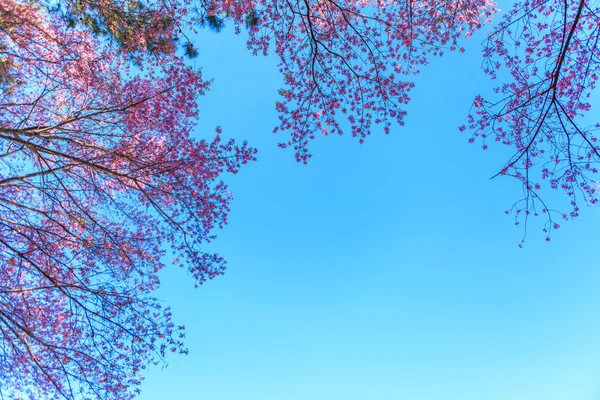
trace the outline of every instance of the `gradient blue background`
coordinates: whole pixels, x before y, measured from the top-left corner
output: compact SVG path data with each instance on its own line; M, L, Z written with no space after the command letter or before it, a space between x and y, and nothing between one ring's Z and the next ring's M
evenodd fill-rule
M502 212L520 197L520 186L509 179L490 180L510 152L494 144L486 151L467 143L467 133L458 133L476 93L489 93L493 83L479 70L481 33L465 44L467 54L448 54L431 62L416 79L405 127L395 129L386 137L380 129L361 146L350 137L318 137L311 147L315 155L307 167L296 163L291 152L278 149L275 143L288 138L270 133L278 121L274 106L281 83L274 57L253 57L245 48L245 37L233 35L231 26L223 33L201 32L196 42L201 54L194 63L203 66L205 78L215 78L212 91L200 100L201 114L198 137L211 136L216 125L223 125L224 135L248 140L259 149L258 161L243 168L238 176L224 176L235 196L228 225L206 250L217 251L228 260L228 273L195 290L187 271L172 268L164 271L158 296L173 307L175 321L186 325L189 356L170 356L167 369L151 368L142 387L141 400L178 399L234 400L396 400L600 400L600 275L598 245L599 208L584 208L581 218L565 223L546 244L539 220L531 224L524 249L517 248L524 230ZM555 206L565 199L550 195Z

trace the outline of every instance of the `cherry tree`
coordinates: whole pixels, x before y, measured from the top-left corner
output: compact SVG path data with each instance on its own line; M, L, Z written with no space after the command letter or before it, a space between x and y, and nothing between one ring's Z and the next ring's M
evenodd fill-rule
M496 10L489 0L399 1L364 0L358 1L303 1L266 3L256 12L260 23L250 28L249 48L253 51L267 53L271 40L281 60L280 71L284 76L286 87L280 91L283 100L276 105L280 115L280 124L275 130L290 131L290 140L281 143L281 147L293 146L297 160L306 163L311 154L307 149L308 142L318 134L344 134L344 124L361 143L370 134L374 124L382 124L384 132L389 133L392 122L401 125L406 114L402 107L410 101L409 91L415 85L410 79L427 63L430 56L440 56L446 51L464 51L458 42L461 36L469 36L485 22L490 20Z
M125 399L133 396L140 382L142 369L149 363L161 362L166 352L185 353L182 328L174 326L169 309L162 306L151 294L159 283L157 274L164 266L165 244L169 244L183 265L187 265L198 284L223 273L226 264L218 255L203 253L200 246L212 239L211 229L225 225L230 195L218 176L225 172L235 173L243 163L253 159L254 149L219 138L197 141L190 137L197 111L196 99L209 85L168 48L150 52L145 48L132 47L130 54L83 29L69 26L34 3L4 0L0 4L0 164L0 392L4 398L102 398ZM144 62L132 70L131 55Z
M474 100L474 111L469 117L468 125L460 128L472 130L471 142L480 140L485 150L490 141L510 146L515 153L499 171L498 175L512 176L522 183L525 195L507 213L513 211L516 216L515 223L526 222L530 215L546 214L547 220L544 230L549 241L551 230L559 228L561 220L578 216L581 202L592 204L598 203L597 171L600 158L600 145L595 134L600 125L597 121L588 122L583 118L591 107L591 97L600 73L600 4L586 0L568 1L543 1L535 0L515 4L488 36L484 49L484 70L494 79L502 80L502 84L496 88L497 98L489 99L479 96ZM544 201L540 193L544 186L565 192L570 200L571 210L565 213L553 210Z
M201 246L214 238L213 229L225 225L230 195L220 176L255 158L253 148L222 140L219 131L212 140L194 140L191 135L198 112L196 100L210 85L184 61L198 54L190 37L202 25L219 31L227 23L248 31L248 48L256 54L275 51L285 83L277 109L281 118L276 130L289 134L280 147L292 147L298 161L306 163L310 157L309 143L315 136L348 133L363 142L377 124L387 133L393 124L402 125L414 77L429 59L449 51L463 51L459 39L470 36L498 11L491 0L258 0L31 0L0 0L0 323L0 393L7 398L131 398L136 394L146 364L161 363L166 352L186 353L181 327L174 326L170 312L153 297L166 249L173 248L175 263L188 267L198 284L223 273L226 264L218 255L203 253ZM524 185L524 198L513 207L517 217L544 212L548 217L547 232L559 226L538 194L543 183L566 192L574 206L568 218L578 215L578 199L597 202L594 177L599 154L593 132L599 125L582 123L598 73L598 8L585 0L569 2L535 0L516 4L490 32L484 50L484 68L492 78L504 81L496 90L499 99L476 98L467 124L460 129L472 131L472 142L481 140L484 150L491 139L512 147L515 153L498 174L516 177Z

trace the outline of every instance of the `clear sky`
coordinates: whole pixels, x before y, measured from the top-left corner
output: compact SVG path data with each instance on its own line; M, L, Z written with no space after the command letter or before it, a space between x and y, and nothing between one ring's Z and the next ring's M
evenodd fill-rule
M158 296L173 307L176 323L186 324L189 356L170 356L168 368L149 370L140 400L188 399L219 400L600 400L600 274L598 255L600 209L584 207L581 218L564 224L547 244L539 223L531 223L524 249L517 248L523 233L504 212L520 196L520 186L508 178L489 180L500 168L508 150L492 145L484 153L478 144L468 145L466 133L458 133L475 94L489 92L492 83L480 70L480 36L466 42L467 54L449 54L432 62L416 80L405 128L395 128L388 137L379 130L362 145L350 137L318 137L311 147L315 155L307 167L296 163L291 151L278 149L275 143L288 138L270 133L278 121L274 106L281 83L274 56L254 58L245 48L245 35L233 36L232 27L219 34L204 31L195 42L201 55L195 61L214 82L212 91L202 99L198 137L213 135L215 125L223 125L223 136L247 139L259 149L258 161L243 168L238 176L224 176L235 196L228 225L206 250L217 251L228 260L228 272L196 290L186 270L165 269Z

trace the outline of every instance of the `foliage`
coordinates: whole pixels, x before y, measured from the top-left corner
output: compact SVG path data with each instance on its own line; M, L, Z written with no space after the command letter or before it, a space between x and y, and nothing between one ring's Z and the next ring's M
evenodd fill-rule
M499 71L507 70L510 78L495 89L500 98L496 100L487 100L479 95L474 102L475 115L469 115L468 128L474 132L470 142L480 139L485 150L490 139L511 147L516 151L498 174L513 177L523 183L524 198L515 204L512 210L517 214L516 224L532 215L546 214L548 219L544 230L549 241L551 230L559 228L558 220L579 216L581 200L593 204L598 202L597 168L600 157L598 139L594 134L600 124L585 124L582 118L591 108L590 99L600 72L600 7L585 0L571 2L534 0L515 4L489 35L484 48L484 70L495 80ZM570 199L572 210L568 213L554 211L545 204L539 193L544 183L552 189L563 190Z
M190 135L197 112L196 98L206 90L208 83L169 50L150 54L138 71L131 68L128 56L109 42L103 42L80 26L68 27L59 16L47 14L33 4L9 0L0 3L0 37L3 72L0 101L0 381L3 398L131 398L140 382L140 371L150 362L160 362L167 351L187 353L181 339L184 333L171 322L171 312L151 296L159 281L156 273L163 268L164 244L169 244L188 267L199 284L222 273L226 265L218 255L201 253L200 245L211 240L211 229L225 225L230 195L219 177L223 172L236 172L241 164L253 158L254 150L223 141L218 134L212 141L194 141ZM131 51L148 52L147 48L133 47Z
M281 118L276 130L290 133L280 146L293 148L298 161L306 163L310 157L308 146L316 134L342 134L346 128L362 143L377 123L388 133L393 123L402 125L413 77L433 57L448 51L463 51L458 40L471 35L497 12L491 0L268 0L158 0L2 0L0 7L0 225L0 334L0 390L10 398L130 398L140 383L140 370L152 362L160 362L166 351L186 352L169 313L152 297L166 244L172 246L200 283L223 272L224 262L219 256L202 253L200 246L213 238L211 230L226 223L229 195L219 176L253 159L254 149L221 140L195 141L189 136L197 116L196 98L205 93L209 83L185 64L183 56L196 57L199 53L188 36L199 26L219 31L230 21L238 32L247 27L249 48L255 54L275 51L285 83L276 106ZM538 196L543 183L567 193L574 209L563 218L578 216L580 200L598 202L594 176L600 156L593 132L599 125L583 126L581 117L590 109L589 99L598 77L599 9L588 0L569 2L534 0L516 4L490 33L484 48L484 70L494 79L506 79L497 87L498 101L477 96L465 127L486 149L491 138L514 149L515 153L498 174L514 177L524 184L524 198L513 207L518 219L540 213L548 215L547 233L558 227L554 214Z

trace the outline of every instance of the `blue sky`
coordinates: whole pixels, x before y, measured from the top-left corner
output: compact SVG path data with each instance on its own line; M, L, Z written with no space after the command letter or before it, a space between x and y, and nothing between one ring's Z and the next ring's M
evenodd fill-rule
M491 89L491 83L480 70L480 36L465 42L467 54L449 54L432 62L416 80L405 128L395 128L388 137L379 130L362 145L350 137L320 137L312 144L313 158L307 167L296 163L292 153L275 146L284 137L270 133L278 121L274 106L281 83L274 57L253 57L245 48L245 36L233 36L231 27L221 34L202 32L196 43L200 53L196 63L203 66L205 77L215 78L212 91L200 100L201 114L198 136L209 135L221 124L225 135L248 140L259 149L258 161L247 166L236 176L224 176L235 196L228 225L206 250L217 251L228 260L228 273L196 289L186 270L164 270L158 296L173 307L175 321L186 325L189 356L170 356L167 369L150 369L139 399L268 400L396 399L425 400L600 400L600 273L597 250L600 209L585 207L580 218L565 224L546 243L539 223L532 222L524 249L517 248L523 233L504 212L520 196L520 186L508 179L488 179L499 170L509 151L493 145L486 151L468 143L466 133L458 133L474 96Z

